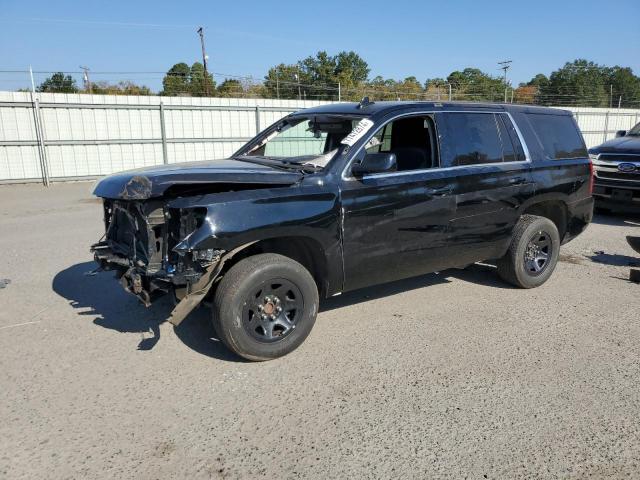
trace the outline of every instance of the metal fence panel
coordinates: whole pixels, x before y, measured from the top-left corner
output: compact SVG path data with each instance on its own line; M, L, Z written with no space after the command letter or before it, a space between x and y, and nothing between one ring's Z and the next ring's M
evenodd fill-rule
M224 158L229 156L258 132L293 111L330 102L265 99L249 99L95 95L38 93L34 96L27 92L0 92L0 182L37 181L101 176L123 170L159 164ZM614 137L617 130L627 130L640 120L640 110L580 108L564 108L574 113L589 147Z

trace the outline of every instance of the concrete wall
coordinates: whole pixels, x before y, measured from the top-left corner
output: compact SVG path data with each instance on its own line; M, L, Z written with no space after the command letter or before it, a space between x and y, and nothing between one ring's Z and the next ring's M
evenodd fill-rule
M44 169L51 180L100 176L127 169L160 164L227 157L260 130L293 111L328 102L266 99L242 99L64 94L37 93L34 99L29 92L0 92L0 182L42 181ZM616 130L629 129L640 120L640 110L579 108L570 108L575 114L588 146L594 146L614 136Z

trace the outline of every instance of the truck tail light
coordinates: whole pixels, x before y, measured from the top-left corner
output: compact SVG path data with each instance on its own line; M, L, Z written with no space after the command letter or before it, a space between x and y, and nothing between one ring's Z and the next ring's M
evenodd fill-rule
M594 165L592 160L590 158L589 165L589 195L593 195L594 189Z

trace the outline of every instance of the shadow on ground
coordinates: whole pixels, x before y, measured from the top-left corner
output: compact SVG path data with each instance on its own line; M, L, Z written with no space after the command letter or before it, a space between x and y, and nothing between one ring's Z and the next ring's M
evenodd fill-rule
M622 213L618 213L614 212L612 213L606 213L608 214L601 213L595 214L593 218L593 223L597 224L615 226L621 226L626 227L635 225L640 226L640 213L636 214Z
M132 295L125 292L110 272L102 272L95 275L86 275L95 268L95 262L84 262L62 270L54 277L52 287L55 292L70 301L71 305L78 311L78 315L92 317L95 325L123 333L139 333L141 338L137 346L138 350L151 350L160 340L160 324L167 320L173 307L172 303L168 297L159 299L147 309ZM450 270L437 274L430 274L358 290L325 300L320 305L320 312L345 307L374 299L384 298L408 291L433 285L450 282L449 277L472 283L500 288L513 288L498 279L494 266L475 264L464 270ZM178 327L174 327L174 332L183 343L194 351L207 356L227 361L245 361L229 351L217 338L209 317L209 308L198 308L187 317Z
M610 254L603 252L598 252L586 258L588 258L594 262L608 265L617 266L625 266L636 267L640 266L640 259L633 257L625 255L615 254Z
M504 282L498 277L495 266L487 264L473 264L464 269L452 269L437 273L433 273L348 292L325 300L320 304L320 312L341 308L367 301L391 296L412 290L439 284L450 283L452 278L471 283L498 288L507 289L516 288Z
M52 287L56 293L69 300L71 305L78 310L78 315L96 317L93 321L96 325L123 333L140 333L141 339L137 347L140 350L151 350L160 340L160 324L166 321L173 307L169 298L162 298L153 303L151 307L145 308L133 295L127 294L113 277L113 273L103 272L90 276L85 275L96 267L94 262L85 262L70 267L61 271L54 277ZM227 350L217 338L208 315L208 309L200 308L191 313L174 331L180 340L190 348L201 354L227 361L243 361Z

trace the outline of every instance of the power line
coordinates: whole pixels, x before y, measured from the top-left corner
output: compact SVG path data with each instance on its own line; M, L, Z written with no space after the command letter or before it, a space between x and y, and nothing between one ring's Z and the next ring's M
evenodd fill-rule
M91 25L99 25L110 26L144 28L193 28L193 25L158 24L150 23L122 22L97 21L89 20L59 19L61 18L27 18L19 19L3 19L1 23L55 23L68 24Z

